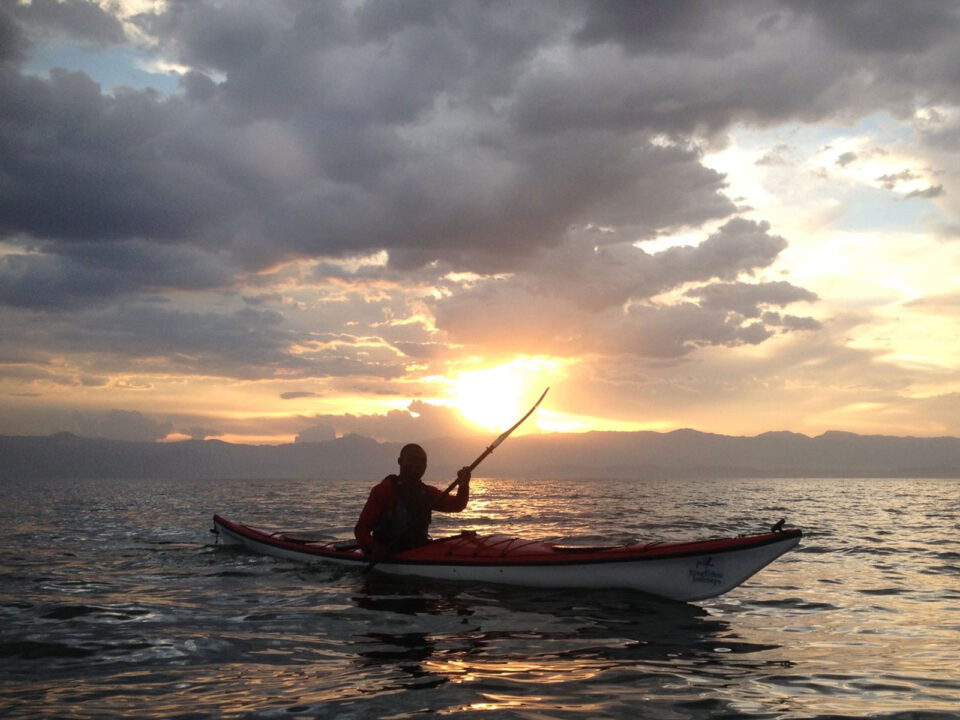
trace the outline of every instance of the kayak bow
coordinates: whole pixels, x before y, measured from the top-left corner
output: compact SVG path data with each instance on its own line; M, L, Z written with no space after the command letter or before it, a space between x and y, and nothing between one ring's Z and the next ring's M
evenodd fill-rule
M555 588L627 588L679 601L699 600L727 593L799 543L803 532L798 528L756 535L682 542L669 542L597 547L567 547L547 542L531 541L505 535L481 535L471 532L437 540L426 545L392 555L375 566L378 572L443 580L453 580ZM214 531L224 543L240 545L269 556L300 561L324 561L364 569L369 563L354 542L313 541L291 533L248 526L214 515Z

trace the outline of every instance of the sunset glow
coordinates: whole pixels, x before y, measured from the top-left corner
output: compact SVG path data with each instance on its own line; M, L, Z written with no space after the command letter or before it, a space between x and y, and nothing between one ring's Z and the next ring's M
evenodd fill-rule
M454 405L467 420L485 429L500 432L513 425L528 409L553 378L557 377L558 363L541 359L521 358L496 367L461 372L453 383ZM538 416L529 420L526 430L539 425Z

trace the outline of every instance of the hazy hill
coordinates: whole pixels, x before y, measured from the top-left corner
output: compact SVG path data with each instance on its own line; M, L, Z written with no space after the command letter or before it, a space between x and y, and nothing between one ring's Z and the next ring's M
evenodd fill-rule
M960 438L925 438L868 436L833 431L813 438L795 433L768 433L753 437L732 437L679 429L670 433L636 432L533 435L511 438L483 463L477 474L492 477L625 478L717 477L960 477ZM67 432L45 437L0 437L0 478L324 478L379 478L395 469L400 443L380 443L360 436L349 436L326 442L263 446L235 445L215 440L168 443L140 443L78 437ZM470 463L492 438L432 440L424 443L430 457L429 478L453 478L457 467Z

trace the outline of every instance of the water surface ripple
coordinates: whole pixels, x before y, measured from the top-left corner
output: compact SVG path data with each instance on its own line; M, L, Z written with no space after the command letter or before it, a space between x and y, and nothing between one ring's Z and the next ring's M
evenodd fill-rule
M401 580L318 564L298 565L219 546L208 530L213 511L248 522L348 535L371 482L279 481L237 482L7 482L0 487L0 717L104 718L108 717L399 718L428 715L450 718L875 718L935 720L960 717L960 483L948 480L763 480L675 482L621 481L584 482L475 480L471 506L459 516L437 516L435 535L470 529L576 542L689 539L760 531L781 517L807 531L801 546L728 595L694 604L664 602L628 592L562 592Z

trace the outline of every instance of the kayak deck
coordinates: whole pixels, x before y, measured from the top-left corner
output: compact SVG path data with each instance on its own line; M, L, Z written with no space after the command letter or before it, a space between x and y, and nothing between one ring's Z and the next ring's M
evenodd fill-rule
M373 567L380 572L448 580L464 580L539 587L572 588L629 588L678 600L695 600L715 596L732 589L799 543L803 531L795 529L750 536L679 542L658 542L615 546L573 547L503 535L481 535L471 532L433 541L426 545L392 555ZM238 544L269 556L305 561L319 560L367 568L371 566L355 543L313 538L302 533L276 531L235 523L215 514L214 530L225 543Z

